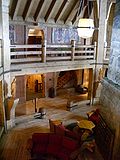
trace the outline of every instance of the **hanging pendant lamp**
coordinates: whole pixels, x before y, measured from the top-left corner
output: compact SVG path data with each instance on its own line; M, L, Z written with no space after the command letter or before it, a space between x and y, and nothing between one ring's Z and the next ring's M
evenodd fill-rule
M94 28L94 24L93 19L85 18L80 18L79 20L77 29L79 37L84 38L89 38L93 36Z

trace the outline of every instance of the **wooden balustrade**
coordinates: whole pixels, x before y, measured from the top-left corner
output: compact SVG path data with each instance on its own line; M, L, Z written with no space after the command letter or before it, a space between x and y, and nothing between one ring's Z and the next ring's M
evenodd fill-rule
M66 45L62 44L47 44L46 40L41 44L43 45L12 45L10 46L11 52L11 64L31 63L40 63L53 62L70 61L74 61L89 60L94 60L96 56L96 44L94 45L85 45L75 44L75 41L73 40L72 39L71 44Z

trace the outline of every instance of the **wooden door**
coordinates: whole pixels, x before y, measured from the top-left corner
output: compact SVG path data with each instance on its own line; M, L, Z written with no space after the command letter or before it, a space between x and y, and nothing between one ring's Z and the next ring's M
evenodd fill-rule
M26 76L16 76L16 98L19 98L19 103L23 103L26 102Z

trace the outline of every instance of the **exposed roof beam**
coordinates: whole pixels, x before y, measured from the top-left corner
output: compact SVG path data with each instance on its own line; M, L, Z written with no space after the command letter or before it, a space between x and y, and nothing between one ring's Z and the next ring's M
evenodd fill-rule
M20 4L22 0L13 0L11 10L11 19L13 19L14 20L17 15L20 5Z
M55 22L57 22L60 18L62 14L64 11L64 9L68 1L69 0L64 0L59 9L58 12L55 17Z
M72 24L75 25L79 19L83 17L85 11L87 6L84 6L84 7L81 11L79 15L78 16L78 12L76 13L72 21Z
M77 18L78 12L76 12L76 13L72 20L72 24L74 24Z
M94 23L95 27L98 27L99 25L99 20L98 13L98 9L97 2L93 2L93 9Z
M77 10L75 15L72 20L72 24L76 24L75 23L78 19L78 18L80 15L84 6L84 0L81 0L79 4L79 6L78 10Z
M24 15L22 15L24 20L26 20L30 14L30 13L32 9L32 5L33 7L34 1L32 0L27 0L27 2L24 9L23 14Z
M46 22L47 21L54 6L56 2L56 0L52 0L52 1L45 16L44 18Z
M89 1L88 4L89 13L88 11L89 17L90 17L93 10L93 4L94 2L93 1Z
M70 10L65 20L64 21L65 24L67 20L73 9L78 1L79 0L74 0L74 2L71 9Z
M40 1L37 8L35 13L34 16L34 20L37 21L38 21L41 11L44 1L45 0L40 0Z
M71 15L76 15L77 17L76 13L78 9L77 9L79 6L79 1L74 5L76 6L73 6L72 10L68 16L67 15L66 21L63 22L65 23L70 19L72 18L69 18L73 16Z
M83 18L89 18L88 11L88 5L87 5L85 10L84 13Z

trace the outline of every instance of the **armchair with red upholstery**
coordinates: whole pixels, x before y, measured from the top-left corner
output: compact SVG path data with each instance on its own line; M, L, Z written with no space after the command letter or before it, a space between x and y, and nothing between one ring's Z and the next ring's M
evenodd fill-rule
M32 140L31 155L34 159L34 157L40 158L41 155L52 155L61 160L71 160L71 159L70 155L76 150L79 148L79 145L77 141L64 136L62 136L52 133L34 133L32 136Z

